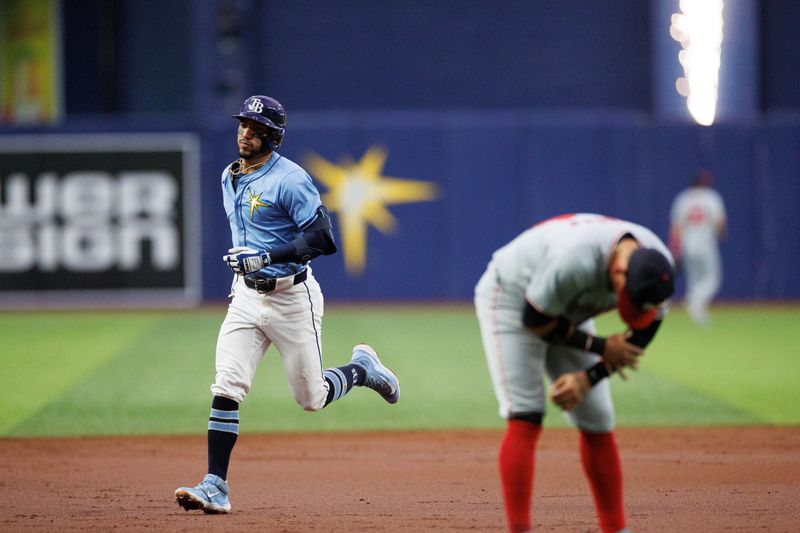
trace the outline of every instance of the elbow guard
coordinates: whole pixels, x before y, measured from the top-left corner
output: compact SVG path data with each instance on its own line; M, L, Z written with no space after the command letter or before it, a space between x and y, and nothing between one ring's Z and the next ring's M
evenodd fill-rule
M336 252L337 250L330 230L317 230L305 233L288 244L293 248L293 253L292 262L301 263L305 263L318 256L323 255L330 255Z
M327 209L321 205L317 212L317 217L305 228L301 236L288 243L280 245L269 251L271 263L284 263L291 262L304 264L320 255L330 255L336 253L337 249L333 236L331 223Z
M317 255L331 255L337 252L337 248L334 239L332 229L332 225L327 208L324 206L320 206L317 211L317 216L304 230L304 235L295 241L305 240L306 246L318 251Z

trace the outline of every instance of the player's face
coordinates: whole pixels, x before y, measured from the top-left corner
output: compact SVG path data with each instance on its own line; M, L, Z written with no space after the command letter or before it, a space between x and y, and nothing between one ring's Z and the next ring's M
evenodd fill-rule
M237 132L237 140L239 155L246 160L257 157L265 153L268 149L262 137L268 133L268 129L263 125L254 121L245 119L241 119Z

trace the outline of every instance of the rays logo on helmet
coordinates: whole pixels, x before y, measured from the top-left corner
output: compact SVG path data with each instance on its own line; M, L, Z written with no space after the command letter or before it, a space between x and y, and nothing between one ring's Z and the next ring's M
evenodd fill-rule
M253 95L244 100L240 108L240 112L232 117L240 120L245 119L254 121L264 125L269 129L269 133L267 133L265 139L271 149L275 150L281 145L285 131L286 119L285 111L282 105L276 100L270 97L262 95Z
M249 102L247 107L248 111L257 113L261 113L263 109L263 104L261 100L257 98L252 98Z

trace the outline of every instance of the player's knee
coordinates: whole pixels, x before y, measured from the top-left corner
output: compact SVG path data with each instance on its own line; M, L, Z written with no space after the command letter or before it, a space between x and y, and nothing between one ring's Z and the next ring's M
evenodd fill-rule
M576 427L584 431L595 433L606 433L615 430L615 417L613 411L594 411L586 414L576 413L572 413L572 421Z
M566 414L571 423L582 430L595 433L604 433L612 431L615 427L616 423L616 419L613 405L610 394L610 388L608 380L603 380L594 387L586 398L572 411Z
M576 427L582 430L595 433L604 433L612 431L615 427L616 423L615 414L613 408L609 403L584 401L575 409L566 415Z
M249 385L236 378L231 374L224 372L218 372L216 376L215 382L211 387L212 394L230 398L240 403L245 399L249 391Z
M577 427L583 431L586 431L592 433L609 433L615 429L615 423L611 420L599 420L597 421L581 421L577 423Z
M305 411L314 412L321 410L326 404L327 389L323 387L304 387L292 392L295 400Z
M305 411L310 412L315 412L319 411L324 407L324 403L320 404L318 403L309 404L311 403L307 403L303 404L300 404Z
M320 398L319 396L313 397L295 398L297 402L305 411L312 412L316 412L322 409L325 405L325 397L324 395Z
M322 376L313 372L302 371L300 374L301 379L293 382L291 386L293 397L297 404L301 406L305 411L314 412L318 411L325 407L328 391L328 387Z

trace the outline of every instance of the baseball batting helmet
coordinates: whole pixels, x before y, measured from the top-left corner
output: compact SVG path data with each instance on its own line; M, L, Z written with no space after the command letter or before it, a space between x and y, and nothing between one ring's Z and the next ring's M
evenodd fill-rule
M248 119L263 124L269 129L269 133L265 135L265 140L272 150L276 150L281 144L285 133L286 115L284 108L278 101L270 97L261 95L254 95L246 99L241 106L239 113L233 116L233 118L240 119Z

